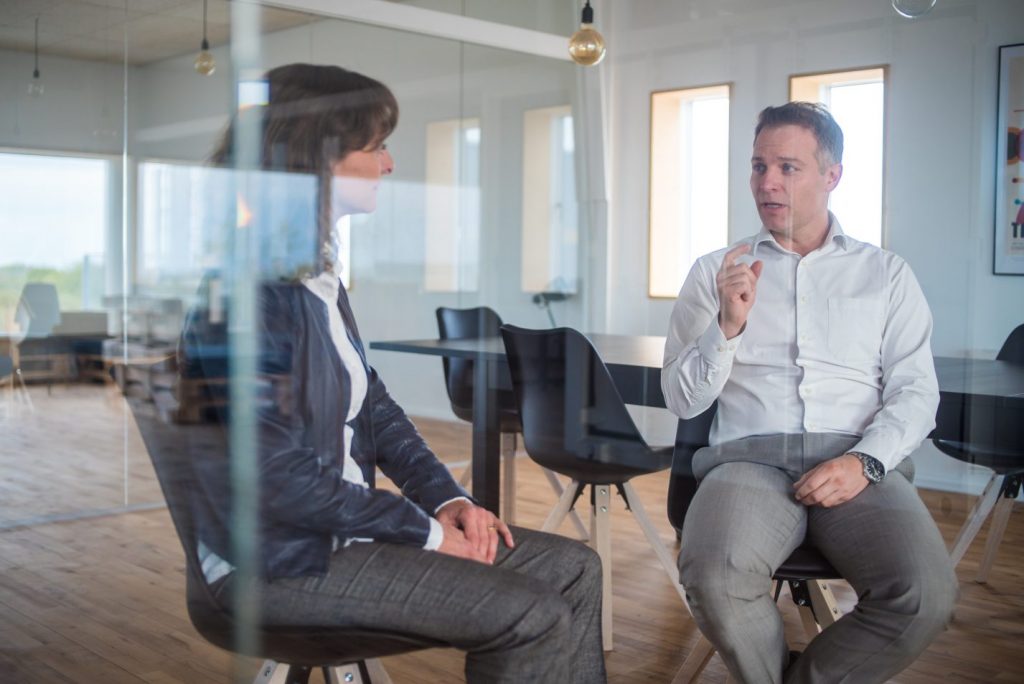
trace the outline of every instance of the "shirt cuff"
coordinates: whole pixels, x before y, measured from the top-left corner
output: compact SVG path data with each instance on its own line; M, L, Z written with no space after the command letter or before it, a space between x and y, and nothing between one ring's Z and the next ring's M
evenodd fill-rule
M892 453L891 448L885 445L892 444L896 438L892 436L878 435L873 433L869 433L862 436L861 441L849 450L863 453L873 457L881 463L887 473L895 468L903 458L897 454Z
M698 349L702 357L709 363L716 366L730 365L743 336L743 332L731 339L727 340L716 318L714 318L705 332L698 340Z
M445 501L440 504L434 509L433 514L435 515L444 507L450 503L456 501L465 501L472 504L472 500L464 496L457 496L449 499Z
M430 528L428 538L423 547L424 550L434 551L438 549L443 541L444 536L443 527L440 522L433 518L429 518Z

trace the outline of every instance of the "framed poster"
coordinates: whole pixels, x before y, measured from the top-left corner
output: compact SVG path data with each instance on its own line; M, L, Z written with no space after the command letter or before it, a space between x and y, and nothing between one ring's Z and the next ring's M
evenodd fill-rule
M994 257L993 273L997 274L1014 275L1024 275L1024 139L1021 134L1024 127L1024 44L1000 46L999 53L997 116L997 133L998 139L997 158Z

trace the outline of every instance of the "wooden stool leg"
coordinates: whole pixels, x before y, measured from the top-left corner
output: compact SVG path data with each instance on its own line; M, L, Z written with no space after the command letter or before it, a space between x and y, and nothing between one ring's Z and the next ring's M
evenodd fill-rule
M994 473L986 485L967 518L954 543L950 554L954 566L958 564L965 554L970 545L980 530L986 518L996 504L1001 488L1002 477Z
M1008 523L1009 517L1014 504L1015 497L1001 496L995 508L988 534L984 555L980 565L978 574L975 582L986 583Z
M673 679L671 684L690 684L698 680L715 652L714 647L704 636L698 633L698 640Z
M608 484L592 485L593 504L592 511L592 527L591 536L595 549L602 561L602 623L603 647L605 651L611 651L613 647L613 613L612 609L611 568L610 512L611 488Z
M516 495L516 433L501 433L501 458L503 467L502 480L502 520L509 525L515 525Z

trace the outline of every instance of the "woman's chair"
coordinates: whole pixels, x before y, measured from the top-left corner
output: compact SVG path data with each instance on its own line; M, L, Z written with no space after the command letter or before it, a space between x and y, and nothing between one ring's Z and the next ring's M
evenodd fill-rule
M528 330L504 324L502 330L527 453L538 464L573 480L543 525L544 532L557 529L586 488L590 487L592 542L603 562L603 601L602 624L605 651L612 649L611 556L609 522L612 489L617 491L639 525L677 591L684 600L675 563L655 530L630 482L632 478L667 469L671 465L672 448L651 448L644 440L625 407L608 370L588 339L573 329Z
M203 473L226 468L224 427L214 423L183 425L167 420L177 412L168 409L165 402L152 403L129 394L126 398L148 451L185 554L186 566L186 597L189 616L196 630L208 641L228 651L265 660L253 684L305 684L312 669L322 668L324 681L333 684L352 682L390 684L390 679L376 658L431 647L421 639L384 631L329 628L314 624L281 626L258 624L246 627L243 620L237 620L230 605L216 597L205 579L199 558L199 518L195 511L210 509L211 503L204 499Z
M515 524L516 479L515 466L517 436L522 430L513 392L508 390L496 390L501 436L501 457L503 466L502 519L508 524ZM436 312L440 340L498 337L502 321L499 315L490 307L479 307L463 309L439 307ZM442 357L445 383L453 413L461 419L472 423L475 361L467 359ZM556 495L560 497L565 489L555 474L544 468L545 475ZM586 539L587 531L576 514L572 513L573 523L577 528L582 538ZM468 486L473 469L468 466L459 479L459 485Z
M952 547L951 555L954 565L960 562L991 512L992 518L985 549L976 579L980 583L986 583L997 553L1015 501L1020 492L1024 473L1024 425L1008 412L993 411L990 406L980 410L972 410L964 427L971 441L934 439L933 443L942 452L964 462L989 468L993 473L961 529ZM1024 323L1011 332L996 357L997 360L1024 365Z
M802 623L809 639L841 617L835 599L825 580L842 579L839 574L814 546L806 543L794 551L775 573L775 601L779 599L783 583L789 584L791 597L799 608ZM692 471L692 459L697 450L708 445L710 430L717 408L717 402L701 414L691 419L679 421L674 451L667 503L669 521L676 530L679 540L687 511L699 485ZM697 681L715 651L702 635L673 680L673 684Z

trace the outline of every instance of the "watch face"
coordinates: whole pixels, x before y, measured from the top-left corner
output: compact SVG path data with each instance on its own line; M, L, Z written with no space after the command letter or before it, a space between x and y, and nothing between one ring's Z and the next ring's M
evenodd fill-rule
M872 483L877 483L881 481L883 477L883 472L878 461L872 457L862 454L857 454L863 465L863 472L865 477Z

